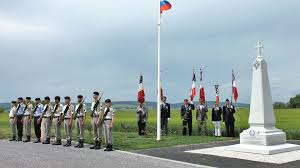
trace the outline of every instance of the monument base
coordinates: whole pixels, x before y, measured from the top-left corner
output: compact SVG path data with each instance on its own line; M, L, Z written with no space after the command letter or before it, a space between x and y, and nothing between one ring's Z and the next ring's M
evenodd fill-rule
M240 144L230 146L230 150L238 152L251 153L258 154L269 155L281 153L293 151L298 150L300 150L300 146L299 145L291 144L286 143L286 144L277 145L269 146L254 145Z
M248 129L243 131L240 135L240 144L264 146L268 146L284 144L286 143L286 135L282 130L278 129L273 126L268 127L262 126L252 126Z

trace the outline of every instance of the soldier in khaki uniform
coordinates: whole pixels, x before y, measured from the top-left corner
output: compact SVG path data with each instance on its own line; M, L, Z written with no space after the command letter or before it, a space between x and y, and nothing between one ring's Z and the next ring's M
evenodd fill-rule
M101 100L101 96L99 96L99 92L94 92L93 95L93 100L91 108L91 123L94 133L94 138L95 144L89 148L92 149L96 149L96 150L101 148L102 132L102 126L100 123L100 117L103 112L102 107Z
M23 126L25 130L26 140L22 141L25 142L30 142L31 134L31 125L33 114L32 115L33 105L31 103L31 97L26 97L25 102L25 107L24 112L25 110L23 117Z
M9 119L12 135L12 139L8 140L11 141L16 141L16 117L17 105L16 101L12 101L11 104L11 108L9 114Z
M42 130L45 136L45 142L44 140L43 144L50 144L51 128L52 109L52 107L50 103L50 96L49 98L48 96L44 98L44 102L45 102L43 113L39 120L43 121L41 123Z
M65 104L63 108L64 125L65 131L67 142L65 145L62 146L68 147L71 146L72 136L72 120L73 116L72 118L74 111L74 107L71 103L71 98L68 96L66 96L65 99Z
M111 151L113 150L112 139L112 131L114 120L115 113L112 107L112 103L110 99L106 99L105 101L106 107L104 110L104 114L103 116L104 120L103 124L104 134L105 140L107 145L105 150L103 151Z
M79 148L83 148L84 146L84 131L85 127L86 109L86 105L84 104L84 100L82 95L78 95L78 102L75 108L74 120L75 119L76 120L75 124L76 123L77 132L78 144L73 147Z
M56 142L51 145L59 145L63 144L61 142L61 127L63 111L63 106L60 102L60 98L61 97L57 96L55 98L55 105L53 109L53 124L55 132L55 136Z

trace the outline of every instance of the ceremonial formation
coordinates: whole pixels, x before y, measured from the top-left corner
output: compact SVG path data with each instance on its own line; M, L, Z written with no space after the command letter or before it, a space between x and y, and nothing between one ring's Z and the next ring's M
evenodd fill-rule
M53 104L50 103L51 101L50 97L45 97L43 101L39 98L35 98L34 107L31 101L31 97L26 97L25 100L20 96L16 101L12 101L9 115L12 134L12 139L9 141L16 141L31 142L31 124L33 119L36 139L33 143L50 144L51 133L51 129L53 126L55 141L52 145L62 145L61 128L64 127L66 143L62 146L70 148L72 140L72 130L75 125L78 144L73 147L80 148L84 148L84 134L87 109L85 103L84 104L85 98L81 95L77 95L77 105L74 107L69 96L64 97L64 104L61 103L61 99L58 95L53 99L55 100ZM110 99L106 99L104 108L101 101L102 93L100 96L99 92L93 92L93 100L91 108L91 124L94 131L94 136L95 144L89 148L92 149L101 149L102 135L105 137L106 146L105 151L113 151L112 131L115 113ZM25 134L25 138L23 141L23 132Z

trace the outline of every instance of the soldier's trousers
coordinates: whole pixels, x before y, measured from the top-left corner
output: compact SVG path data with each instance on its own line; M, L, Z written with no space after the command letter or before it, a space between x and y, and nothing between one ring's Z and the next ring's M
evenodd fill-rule
M146 129L146 123L140 122L138 122L139 134L140 135L145 135Z
M44 117L42 120L42 127L43 129L42 130L44 131L44 135L46 139L51 137L51 124L50 117Z
M23 126L25 131L25 135L27 136L31 136L31 121L29 120L30 118L30 116L23 116Z
M183 130L182 134L185 136L187 133L187 128L189 132L189 136L193 135L192 134L192 119L187 119L189 120L183 120Z
M34 119L34 127L36 138L39 139L41 138L41 123L38 123L38 118L39 120L40 116L35 116Z
M22 118L24 117L20 116L17 116L17 123L18 137L19 138L21 139L23 136L23 127Z
M71 121L71 119L65 119L64 122L64 126L65 130L66 140L67 140L71 141L72 139L72 126L69 125Z
M12 136L15 137L16 135L16 124L14 120L14 118L10 118L10 124Z
M225 122L227 135L229 137L234 137L234 122Z
M221 121L213 121L214 127L215 132L214 135L219 137L220 135L221 137Z
M104 132L105 142L108 144L112 145L112 128L109 128L110 123L111 125L112 120L104 120L103 125Z
M56 141L61 140L61 121L58 121L61 119L58 117L54 117L53 120L53 124L55 133L55 137Z
M168 133L168 118L162 118L161 121L161 127L162 133L163 135L167 135Z
M94 140L96 141L100 141L101 143L102 137L102 128L103 130L102 125L98 125L100 126L98 128L97 125L98 117L93 117L92 121L92 125L94 133Z
M83 122L83 117L78 117L80 118L76 118L76 124L77 132L77 136L78 140L84 140L84 126L82 125L84 121Z
M198 134L201 135L207 135L207 129L206 120L197 120L198 126Z

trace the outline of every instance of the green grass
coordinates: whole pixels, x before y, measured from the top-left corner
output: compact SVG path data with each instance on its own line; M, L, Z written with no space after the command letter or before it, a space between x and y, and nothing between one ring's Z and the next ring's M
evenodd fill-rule
M156 112L152 110L149 114L147 126L147 136L142 137L137 135L137 126L135 114L135 111L116 111L116 120L113 131L114 146L116 149L127 150L136 150L141 149L163 147L181 145L204 143L227 140L229 140L232 138L216 138L211 136L213 130L211 120L211 110L208 114L209 119L207 123L210 136L197 136L197 128L195 118L193 121L193 125L194 135L190 137L183 137L181 134L182 124L180 118L180 113L178 109L172 109L171 119L169 122L170 135L162 137L162 141L156 141ZM300 109L277 109L275 113L277 121L277 127L286 131L288 139L300 139L300 124L299 120L300 116ZM236 121L235 125L236 129L236 136L240 132L249 127L248 124L249 109L237 109L235 116ZM8 113L0 113L0 138L2 139L10 137L10 130L8 120ZM91 127L88 123L90 123L90 119L88 116L86 123L86 143L93 143L93 135ZM73 126L73 132L74 136L73 140L76 140L75 129ZM222 130L224 135L224 125L222 125ZM34 132L32 128L32 133L34 138Z

